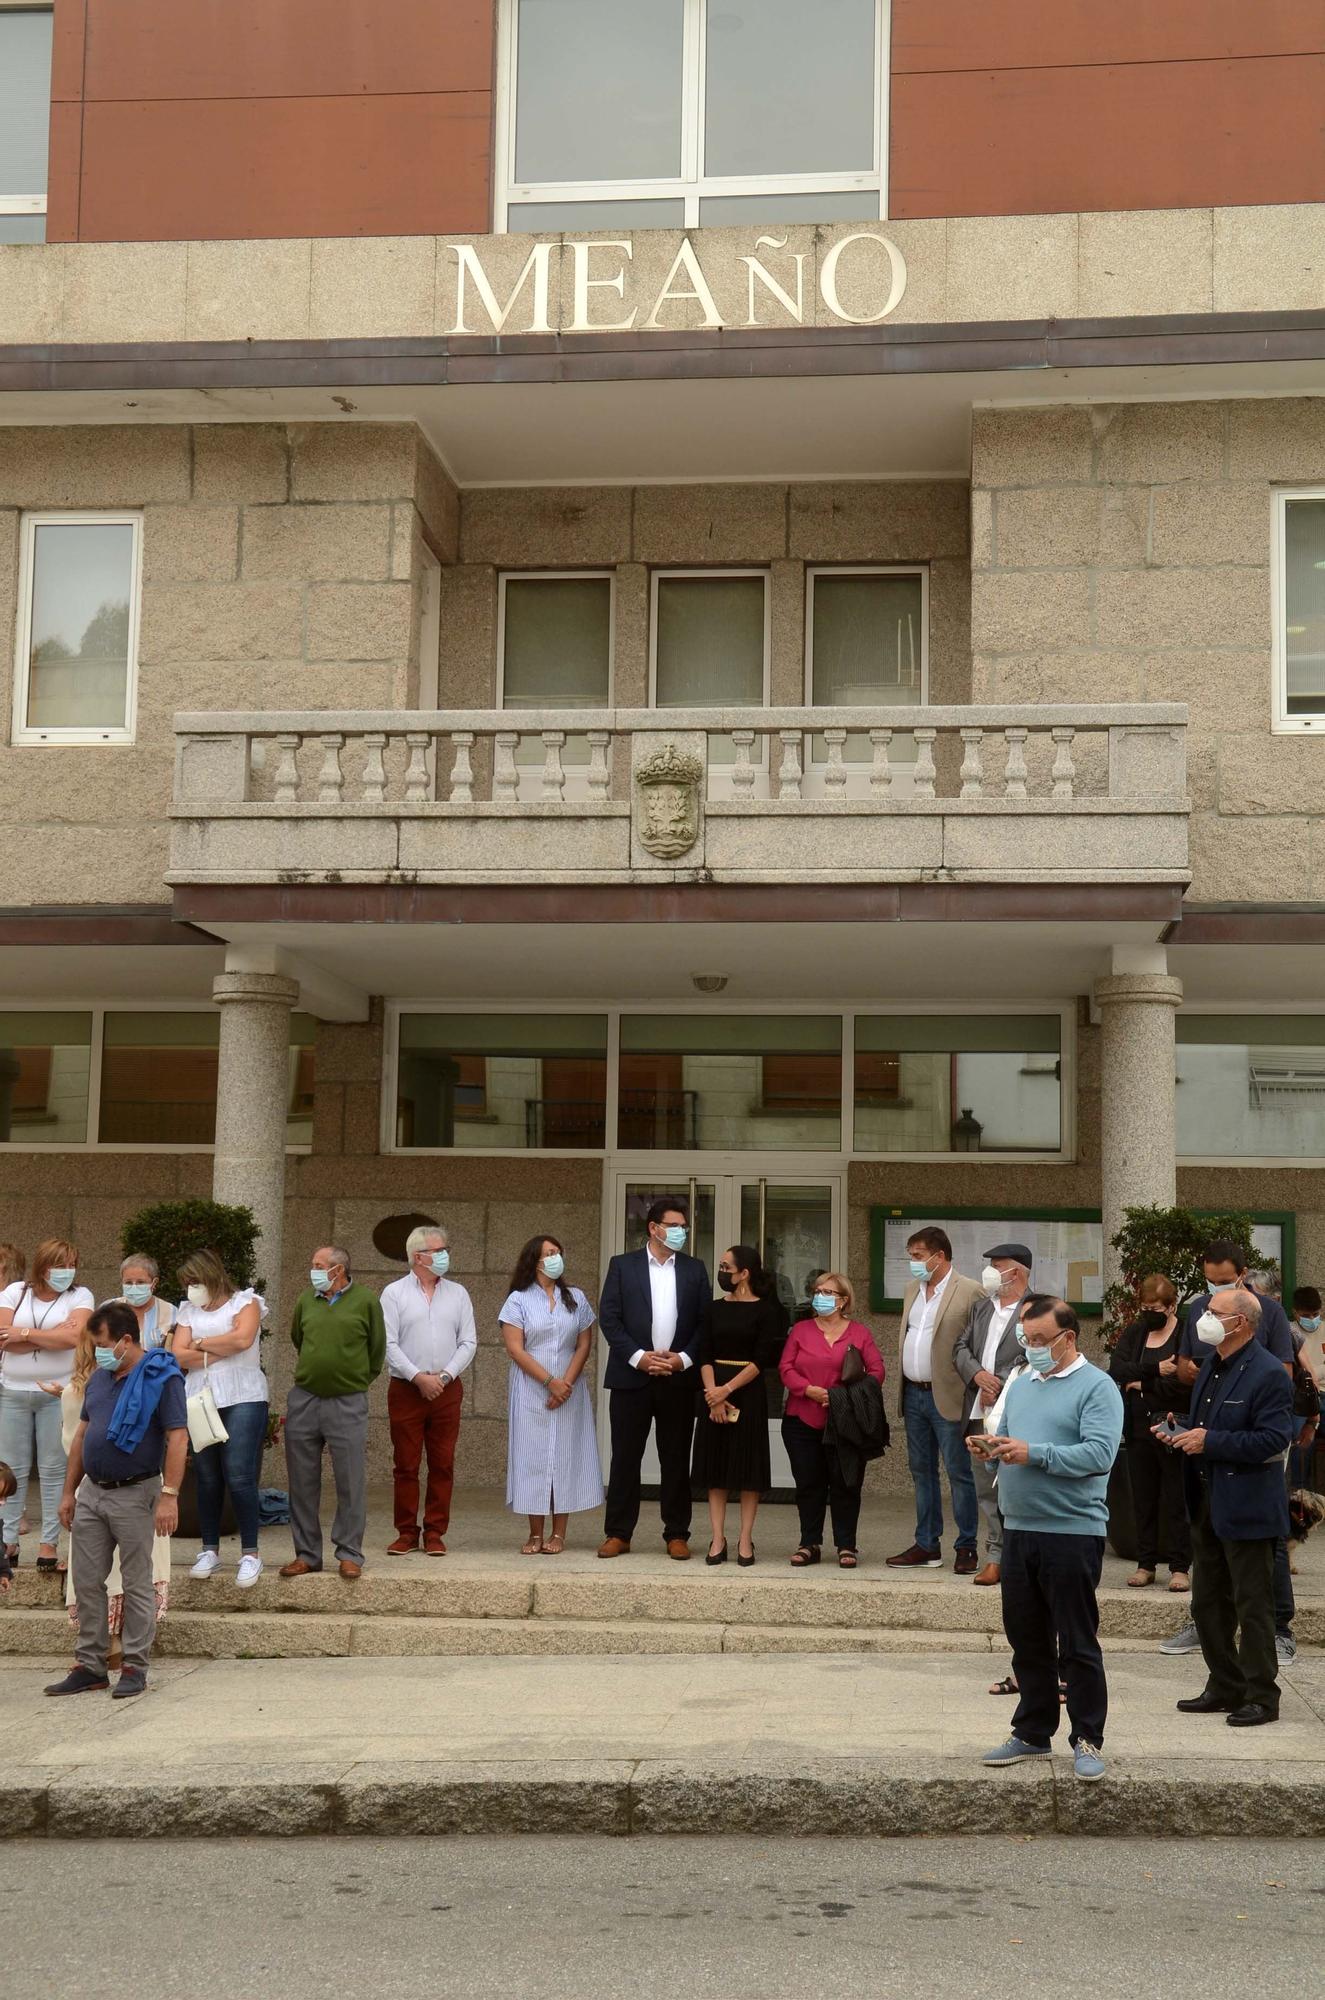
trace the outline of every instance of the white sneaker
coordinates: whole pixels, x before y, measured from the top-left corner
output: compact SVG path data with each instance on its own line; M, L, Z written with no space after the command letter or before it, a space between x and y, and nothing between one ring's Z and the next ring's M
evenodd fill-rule
M253 1555L244 1555L239 1564L235 1581L238 1588L247 1589L253 1586L262 1572L263 1565L260 1557Z
M191 1577L200 1579L210 1577L220 1566L219 1552L204 1549L190 1570Z

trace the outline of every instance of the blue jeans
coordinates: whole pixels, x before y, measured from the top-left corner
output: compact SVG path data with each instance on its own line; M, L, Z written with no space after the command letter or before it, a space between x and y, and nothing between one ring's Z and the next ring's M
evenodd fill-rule
M964 1443L964 1425L959 1421L948 1421L939 1412L931 1391L906 1381L903 1390L903 1408L909 1466L916 1494L917 1508L916 1543L924 1549L939 1550L944 1527L939 1466L940 1452L946 1468L957 1532L956 1549L975 1551L978 1533L978 1505L970 1458Z
M268 1426L268 1404L264 1401L245 1401L220 1410L221 1419L229 1434L227 1443L211 1445L194 1455L200 1535L203 1549L219 1550L224 1494L228 1488L243 1552L256 1552L258 1545L259 1519L258 1488L261 1459Z
M38 1391L0 1390L0 1459L12 1468L16 1481L15 1491L3 1504L3 1538L11 1548L19 1543L19 1523L24 1507L34 1456L39 1476L42 1516L41 1542L56 1547L60 1530L58 1511L65 1479L66 1459L62 1439L62 1410L60 1397Z

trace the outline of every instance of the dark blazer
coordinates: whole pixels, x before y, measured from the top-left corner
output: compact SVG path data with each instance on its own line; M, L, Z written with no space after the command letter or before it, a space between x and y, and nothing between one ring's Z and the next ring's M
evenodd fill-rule
M1203 1455L1183 1457L1188 1506L1195 1513L1204 1485L1213 1533L1224 1540L1254 1540L1286 1537L1290 1531L1283 1458L1294 1436L1291 1381L1281 1363L1254 1339L1235 1355L1218 1376L1213 1404L1204 1421L1207 1433ZM1203 1421L1199 1413L1214 1371L1213 1354L1193 1386L1189 1420L1195 1426Z
M609 1350L604 1380L608 1390L648 1391L650 1378L630 1364L634 1352L652 1347L652 1292L647 1260L651 1253L643 1249L614 1256L610 1261L600 1295L598 1321ZM712 1293L709 1275L703 1261L684 1253L676 1253L677 1304L677 1328L671 1351L687 1355L692 1368L698 1364Z
M972 1305L962 1332L953 1350L953 1362L967 1389L963 1407L963 1421L970 1424L979 1414L979 1392L974 1385L974 1377L982 1369L984 1345L997 1302L983 1296ZM1017 1303L1004 1328L995 1358L994 1374L1005 1384L1013 1368L1025 1358L1017 1335L1027 1305L1035 1293L1029 1288Z
M1255 1292L1255 1287L1242 1287L1252 1290L1259 1301L1261 1312L1256 1339L1284 1365L1290 1363L1293 1351L1290 1323L1281 1303L1266 1294ZM1195 1297L1182 1312L1182 1336L1179 1352L1183 1358L1203 1360L1206 1350L1195 1333L1196 1323L1208 1305L1212 1294L1207 1292Z

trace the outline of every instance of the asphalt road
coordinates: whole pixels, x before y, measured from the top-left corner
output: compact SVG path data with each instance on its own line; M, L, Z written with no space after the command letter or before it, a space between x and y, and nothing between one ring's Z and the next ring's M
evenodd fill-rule
M7 1842L0 1846L0 1991L15 2000L326 2000L326 1995L603 2000L658 1994L693 2000L818 2000L1028 1996L1164 1994L1166 2000L1318 1996L1325 1984L1325 1842L1149 1841L987 1838L878 1842L715 1839L329 1839L151 1842Z

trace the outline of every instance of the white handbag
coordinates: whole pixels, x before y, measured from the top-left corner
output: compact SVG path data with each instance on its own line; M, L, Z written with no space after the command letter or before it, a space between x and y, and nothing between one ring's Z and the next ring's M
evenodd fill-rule
M227 1442L229 1434L223 1422L213 1393L206 1379L207 1365L204 1361L204 1385L201 1391L187 1401L187 1420L190 1442L196 1454L216 1444Z

